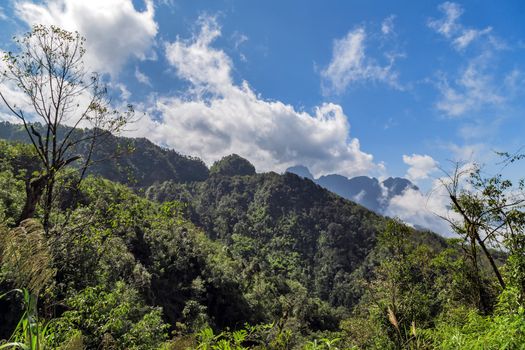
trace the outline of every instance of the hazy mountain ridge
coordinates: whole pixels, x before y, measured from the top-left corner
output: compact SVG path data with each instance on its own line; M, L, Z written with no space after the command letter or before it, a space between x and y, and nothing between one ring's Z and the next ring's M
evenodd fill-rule
M412 189L418 191L418 187L407 179L396 177L390 177L380 182L377 178L372 178L365 176L361 176L350 178L337 174L324 175L316 179L311 173L307 167L300 165L288 168L285 172L292 173L310 180L328 190L335 193L344 198L354 201L375 212L381 214L385 214L391 199L395 196L401 195L408 189Z

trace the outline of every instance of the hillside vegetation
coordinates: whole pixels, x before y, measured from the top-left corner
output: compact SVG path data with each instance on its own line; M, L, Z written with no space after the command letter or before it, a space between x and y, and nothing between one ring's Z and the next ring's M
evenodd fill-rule
M181 182L201 181L208 177L208 169L202 160L194 157L184 156L175 151L157 146L145 138L129 138L110 135L104 135L94 149L93 162L87 170L88 174L98 175L112 181L122 183L134 188L150 186L156 182L171 180ZM0 139L30 143L28 136L22 125L0 122ZM81 143L73 150L85 157L89 150L87 142ZM88 130L76 129L73 138L82 139ZM71 128L61 127L60 135L66 133ZM34 128L38 131L43 129L42 125L36 124Z
M15 225L25 198L25 183L38 168L36 155L28 144L0 141L1 294L19 288L25 293L11 292L0 299L0 338L23 342L29 322L39 331L41 348L84 349L406 349L520 348L525 340L522 294L504 254L495 254L498 265L506 264L505 275L508 286L504 291L498 286L487 261L479 257L485 309L480 309L478 289L460 240L447 240L428 232L415 231L398 222L384 218L293 174L256 174L251 164L238 156L230 156L216 163L204 181L171 180L154 184L141 197L128 187L100 176L90 176L78 186L74 186L78 171L72 168L60 176L53 205L50 229L45 231L40 223L41 207L34 218ZM162 161L148 156L144 170Z

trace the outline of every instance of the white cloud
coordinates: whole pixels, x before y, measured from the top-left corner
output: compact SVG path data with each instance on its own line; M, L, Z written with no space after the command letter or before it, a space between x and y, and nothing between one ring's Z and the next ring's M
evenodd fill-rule
M436 190L432 191L426 195L417 190L409 188L403 194L393 197L390 201L387 209L384 214L391 217L396 217L411 225L432 230L445 236L454 236L449 223L441 217L449 217L454 215L448 208L449 202L449 198L445 189L440 183L436 182Z
M457 117L474 110L478 110L490 107L502 105L505 101L505 94L502 90L503 86L497 83L492 75L487 72L488 57L483 55L470 61L468 65L460 74L459 78L451 83L444 79L437 85L441 93L441 97L436 106L439 110L452 117Z
M145 59L149 56L158 27L154 19L154 8L152 0L145 0L146 9L142 12L136 10L131 0L93 0L87 1L65 0L49 0L41 4L36 4L28 1L18 0L15 4L16 14L28 24L52 24L71 31L77 31L87 38L87 47L86 62L90 69L100 72L116 75L130 57Z
M451 188L452 181L451 176L445 175L432 181L432 190L425 194L417 190L410 188L406 190L400 195L393 197L390 201L387 209L384 214L391 217L397 217L409 224L423 228L429 229L444 236L453 237L457 237L457 234L453 232L450 222L461 222L461 216L457 213L451 210L449 193L446 187ZM471 162L467 162L459 165L458 174L468 174L476 165ZM460 177L458 187L463 189L472 190L472 186L466 181L466 177ZM453 167L457 166L453 163Z
M525 85L525 74L521 71L517 69L513 69L513 70L507 73L503 80L503 86L506 90L508 95L512 98L514 98L518 95L523 94Z
M417 182L418 180L427 179L431 173L437 170L438 163L429 155L424 155L412 154L411 156L407 155L403 155L403 162L408 165L409 165L409 169L407 171L406 177L413 182Z
M463 10L460 5L450 2L445 2L439 6L439 10L445 15L440 19L432 19L428 21L428 26L449 40L450 44L458 51L463 51L468 47L473 46L474 55L469 57L466 65L454 74L454 78L448 78L442 74L439 78L437 86L441 94L440 98L436 104L437 109L451 117L463 116L467 114L472 115L473 112L484 111L487 115L487 109L491 112L496 111L500 112L521 88L513 84L518 81L512 77L520 77L520 71L515 71L508 73L503 73L498 65L499 51L506 49L507 45L492 33L492 27L487 27L483 29L470 28L463 25L460 21Z
M460 29L460 25L456 22L462 14L463 10L460 5L450 2L445 2L438 7L440 11L444 14L444 18L435 20L436 19L432 19L428 21L428 26L444 36L450 38Z
M233 41L235 49L236 50L238 51L239 57L242 62L247 62L247 58L245 54L241 52L241 45L242 45L250 39L246 35L235 31L231 38Z
M388 35L394 32L394 21L396 17L395 15L390 15L389 17L385 18L382 22L381 26L381 30L383 34Z
M448 150L451 154L453 161L466 162L472 162L474 159L479 161L486 160L495 154L489 150L487 143L475 143L460 145L454 143L450 143L443 146Z
M152 87L151 81L147 75L140 71L138 67L135 67L135 77L139 82L148 86Z
M440 19L431 19L427 22L429 27L446 38L451 40L453 47L459 51L463 50L471 44L476 39L484 35L488 35L492 30L491 26L484 29L473 29L464 27L459 21L459 19L464 12L462 7L458 4L451 2L445 2L438 7L441 12L443 13L444 17Z
M197 89L201 91L207 90L213 93L220 93L227 89L229 90L237 88L233 85L231 75L232 63L230 59L224 51L212 49L209 45L218 37L222 34L215 18L201 17L199 21L201 25L201 29L200 33L189 41L178 40L173 43L166 44L166 56L170 64L175 67L179 76L188 81Z
M469 141L478 139L482 139L485 141L490 137L498 132L500 126L505 118L498 116L500 117L491 118L491 120L474 120L466 123L460 126L458 130L458 134L465 140Z
M466 29L457 37L453 40L453 44L457 49L462 50L466 48L472 42L479 37L489 33L492 31L492 27L488 27L482 30L468 29Z
M30 102L28 99L12 81L9 81L0 75L0 91L4 97L10 104L16 110L26 110L30 109ZM7 107L2 99L0 99L0 121L7 121L13 123L20 123L21 121L16 117L13 114ZM6 53L4 51L0 50L0 72L5 72L7 69L6 62L2 59Z
M241 45L249 40L248 36L242 33L236 31L232 36L233 42L234 40L234 45L235 49L239 49L239 48Z
M246 81L236 85L231 76L232 61L223 51L212 47L212 41L222 33L214 18L203 17L200 21L202 29L189 40L179 39L166 45L166 56L178 76L190 83L186 96L161 96L154 99L153 105L148 108L148 116L142 119L134 135L146 136L156 142L176 149L184 153L199 156L208 164L229 153L237 153L253 162L258 171L282 171L288 167L299 163L309 167L316 176L330 171L349 176L382 171L382 165L373 163L373 156L362 151L358 139L349 137L350 125L340 105L326 103L314 108L312 113L297 110L292 106L279 101L267 100L256 94Z
M4 12L4 10L0 5L0 20L7 20L7 17Z
M351 84L361 80L368 81L377 81L386 83L395 88L401 88L398 82L398 74L393 69L393 65L396 55L390 56L389 64L382 66L378 64L372 59L366 56L365 49L365 43L367 36L365 29L363 27L359 27L354 30L348 32L346 36L340 39L335 40L333 46L332 58L328 66L320 72L323 80L323 91L330 92L341 93Z
M0 91L6 101L17 113L22 112L24 121L45 123L43 116L39 115L29 95L17 86L17 82L10 73L5 77L0 77ZM68 108L61 118L61 124L72 126L76 125L80 128L90 128L94 126L90 119L82 116L92 102L93 95L91 89L80 89L80 85L76 84L74 90L73 97L67 98L69 106L75 105L75 108ZM13 123L22 123L22 120L15 115L4 102L1 98L0 101L0 121L7 121ZM44 76L41 86L42 90L41 100L46 101L46 105L51 104L51 90L56 95L57 91L55 86L50 83ZM110 82L109 88L119 95L121 100L127 100L131 95L124 84L116 82ZM0 59L0 72L7 72L6 63ZM70 86L64 84L64 89L71 91ZM0 49L0 57L4 57L4 52ZM37 101L40 106L43 103ZM80 117L81 122L77 123Z
M113 89L120 95L120 100L123 101L128 101L131 95L131 93L124 84L120 83L113 83L109 86Z

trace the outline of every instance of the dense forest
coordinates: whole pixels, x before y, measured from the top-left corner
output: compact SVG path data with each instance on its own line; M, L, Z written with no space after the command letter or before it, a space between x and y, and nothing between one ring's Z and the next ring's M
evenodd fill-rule
M207 180L190 182L161 182L143 189L133 188L92 174L78 188L72 186L79 172L73 168L61 176L52 211L52 226L46 231L36 218L14 225L24 203L25 183L38 162L31 145L2 141L0 217L2 221L2 288L4 292L19 288L38 297L38 305L33 305L20 293L12 292L1 298L1 338L23 337L23 329L16 326L24 313L36 312L48 348L76 348L81 342L85 348L187 349L206 348L328 349L371 348L464 348L493 343L489 348L518 348L524 339L520 288L511 285L503 291L499 288L486 260L480 258L483 298L481 304L461 240L446 240L432 233L416 231L396 221L381 217L294 174L257 173L247 161L235 155L224 158L212 167ZM499 267L504 265L508 255L492 251Z
M428 231L416 230L393 218L383 217L308 180L295 174L257 173L251 162L236 155L225 156L208 169L202 161L155 145L147 140L114 137L126 122L126 115L110 111L98 91L80 118L93 123L91 129L61 125L62 115L70 110L57 107L54 120L48 100L32 93L42 88L42 80L32 80L46 69L28 58L40 51L5 56L10 76L16 77L33 101L42 123L26 121L24 113L11 109L21 124L0 123L0 349L269 349L523 349L525 342L525 242L524 181L515 185L500 174L486 177L480 167L455 168L446 184L454 219L448 218L457 238L447 239ZM71 57L46 48L40 53L64 65L56 79L67 87L55 98L74 99L86 88L76 74L69 77ZM55 27L36 26L25 38L38 38L63 43L78 43L79 37ZM507 167L521 160L524 155L500 154ZM88 87L96 88L96 75Z

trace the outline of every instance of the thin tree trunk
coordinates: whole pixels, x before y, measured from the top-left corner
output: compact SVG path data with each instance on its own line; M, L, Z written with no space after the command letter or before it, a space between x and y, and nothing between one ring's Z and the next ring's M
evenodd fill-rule
M476 239L481 247L487 258L502 288L505 289L506 285L498 268L492 256L485 245L483 241L480 239L479 234L476 233Z
M18 226L22 221L26 219L33 218L35 214L37 205L43 193L47 183L48 179L48 175L40 175L39 177L29 180L26 184L26 198L25 202L24 207L18 220L16 221Z
M478 265L477 252L476 241L472 233L472 226L469 225L467 229L470 241L470 257L472 265L473 271L474 277L473 275L473 280L475 284L477 304L478 309L484 313L486 309L483 296L483 288L482 284L480 271Z
M48 178L46 189L46 196L44 206L44 215L43 222L44 230L48 233L50 217L51 212L52 208L53 199L54 181L54 175L50 175Z

